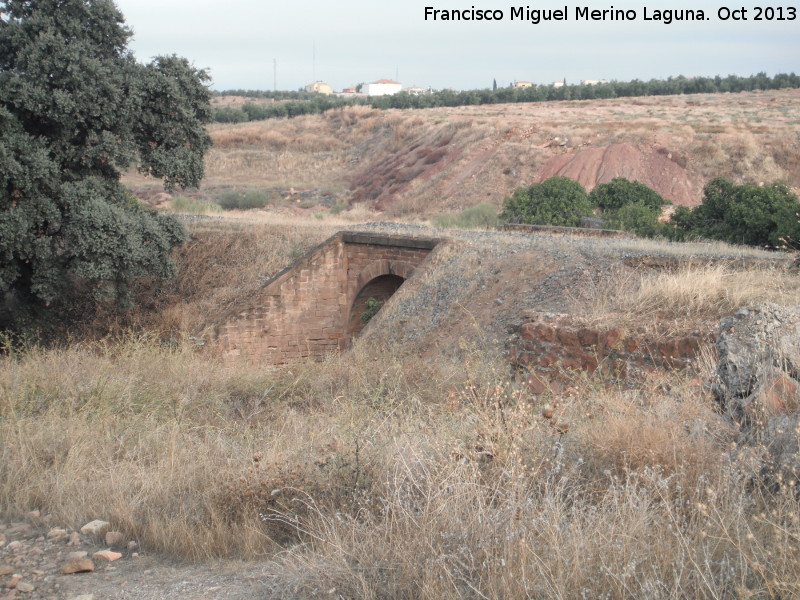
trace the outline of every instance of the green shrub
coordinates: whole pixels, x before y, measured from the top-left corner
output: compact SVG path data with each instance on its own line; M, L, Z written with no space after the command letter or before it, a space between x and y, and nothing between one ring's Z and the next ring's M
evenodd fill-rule
M663 233L663 227L659 224L658 219L661 213L660 209L656 209L642 204L634 203L625 205L614 211L609 211L610 215L605 220L605 227L611 229L618 229L632 232L641 237L654 237Z
M383 306L384 302L371 297L366 302L365 310L360 314L361 321L365 324L369 322L377 313Z
M607 183L597 185L588 196L591 204L601 209L605 212L617 210L629 204L636 204L660 211L661 207L670 203L652 189L638 181L630 181L624 178L618 177Z
M697 236L731 243L775 248L784 247L786 239L800 239L800 225L797 221L800 204L797 197L784 182L761 186L752 184L736 185L722 178L716 178L705 186L702 204L691 210L680 206L671 218L672 236L678 239Z
M565 177L552 177L541 183L535 183L530 186L516 188L511 197L504 199L504 210L500 217L504 222L575 227L579 225L581 216L593 216L592 206L584 189L578 182Z
M262 208L268 204L269 200L269 196L265 190L250 189L244 193L234 190L228 190L219 195L217 201L220 207L225 210L245 210L249 209Z
M498 217L496 209L493 205L486 203L481 203L477 205L466 209L458 213L452 213L440 215L434 218L434 223L437 227L444 228L463 228L467 229L480 228L491 228L497 226L498 222Z
M637 181L630 181L624 178L614 178L611 182L597 185L589 195L590 203L600 208L605 222L605 227L630 231L640 236L647 237L654 237L663 232L663 227L659 224L658 219L661 213L661 206L670 203L649 187Z

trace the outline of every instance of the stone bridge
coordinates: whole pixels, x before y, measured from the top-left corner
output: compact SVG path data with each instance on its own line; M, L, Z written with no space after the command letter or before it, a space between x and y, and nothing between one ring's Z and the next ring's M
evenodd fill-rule
M386 302L423 262L440 240L355 232L340 232L268 281L250 304L251 308L220 326L217 331L217 342L225 356L240 356L253 361L281 365L302 358L321 359L332 351L345 349L365 325L360 318L369 297Z

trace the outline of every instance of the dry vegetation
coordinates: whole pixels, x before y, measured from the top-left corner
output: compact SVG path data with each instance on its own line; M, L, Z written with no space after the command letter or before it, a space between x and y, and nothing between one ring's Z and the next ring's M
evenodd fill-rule
M215 145L207 157L205 189L197 193L211 196L221 187L272 189L279 196L290 189L309 192L309 202L329 206L335 202L364 201L395 216L418 215L426 216L487 202L496 206L518 186L532 182L549 159L615 143L629 143L645 153L658 152L684 170L696 193L691 203L699 203L701 185L716 176L728 177L739 183L784 180L796 188L800 187L800 93L796 89L766 92L482 106L384 112L364 107L337 108L322 115L228 125L213 125L210 129ZM126 182L139 191L153 190L154 183L131 174Z
M77 524L100 515L142 543L144 549L194 559L222 556L264 557L276 563L270 584L279 597L312 597L327 589L349 598L573 597L646 598L789 598L800 594L800 506L792 488L773 494L752 486L756 457L735 452L732 429L714 412L711 397L677 377L654 377L639 391L608 390L595 380L576 381L576 395L545 399L556 405L555 426L540 415L541 404L510 384L502 366L488 349L474 349L459 366L426 362L361 347L346 357L281 373L227 366L188 347L168 349L147 338L47 351L29 349L2 359L0 416L3 468L0 472L0 510L10 517L37 507L60 522Z
M699 323L710 322L712 332L722 316L733 314L739 307L771 302L782 305L794 305L800 302L800 279L783 264L764 262L743 263L734 261L700 262L689 259L671 269L657 270L643 268L633 269L617 269L610 278L589 282L587 295L577 301L577 313L588 322L622 325L627 324L649 325L663 331L671 328L672 324L680 323L683 330L697 329Z
M276 597L407 598L800 598L800 508L796 486L768 491L758 484L759 449L738 450L732 426L718 414L705 388L674 374L654 374L637 390L610 388L592 377L576 376L568 394L533 397L513 381L499 347L478 337L464 342L457 358L431 358L362 340L351 352L319 364L299 364L283 371L224 363L186 339L186 333L208 313L227 308L291 260L292 247L305 249L328 236L325 226L199 224L181 262L194 265L161 294L186 299L184 307L161 313L164 321L176 320L171 341L155 335L129 335L49 349L21 347L0 356L0 514L13 519L35 508L73 526L101 517L140 542L144 550L195 560L229 556L265 560L273 565L267 585ZM648 276L639 271L628 306L619 295L609 300L612 310L641 311L642 317L683 310L724 311L769 290L771 300L797 303L797 281L773 271L705 266ZM606 289L631 287L630 272L611 276ZM552 421L541 416L544 403L555 406ZM732 280L747 296L730 298ZM703 380L710 378L713 362L705 359Z

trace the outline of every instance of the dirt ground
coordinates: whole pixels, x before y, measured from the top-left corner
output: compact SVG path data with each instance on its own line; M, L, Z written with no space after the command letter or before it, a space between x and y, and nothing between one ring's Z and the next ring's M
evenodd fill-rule
M93 556L96 552L110 549L102 541L64 527L46 525L47 520L34 517L22 522L0 522L0 600L119 600L135 598L139 600L185 599L198 600L241 600L254 598L267 599L271 597L267 585L269 568L267 563L231 561L220 561L202 564L181 564L167 558L152 555L131 544L119 549L120 558L111 562ZM92 562L94 571L65 574L61 572L71 553L84 553Z

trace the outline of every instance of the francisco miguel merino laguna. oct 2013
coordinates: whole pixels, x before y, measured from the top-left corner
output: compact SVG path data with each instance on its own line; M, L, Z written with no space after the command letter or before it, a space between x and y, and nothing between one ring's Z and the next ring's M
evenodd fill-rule
M646 7L639 9L620 9L613 7L598 9L582 6L540 9L527 6L509 7L508 12L501 9L489 9L477 8L473 5L468 8L458 9L438 9L430 5L424 8L424 21L504 21L508 15L508 21L527 21L535 25L552 21L634 21L638 20L660 22L667 25L677 21L709 21L714 11L699 9L653 9ZM771 8L755 7L757 14L753 15L752 20L792 21L796 19L796 9L792 7ZM738 21L749 20L748 9L732 9L721 5L716 12L717 18L723 21Z

